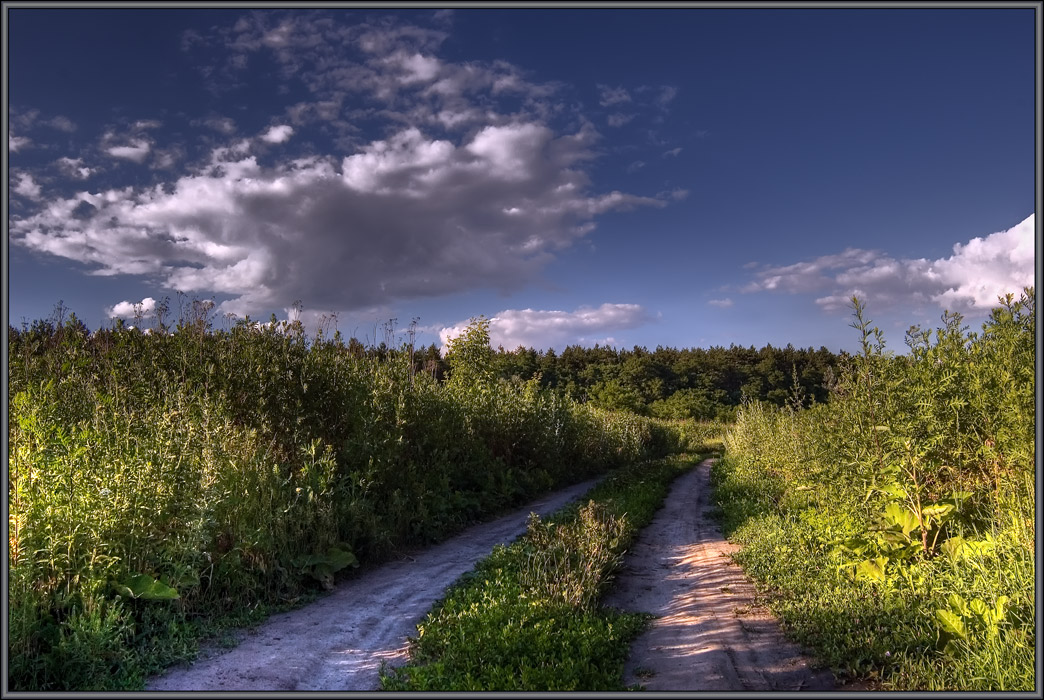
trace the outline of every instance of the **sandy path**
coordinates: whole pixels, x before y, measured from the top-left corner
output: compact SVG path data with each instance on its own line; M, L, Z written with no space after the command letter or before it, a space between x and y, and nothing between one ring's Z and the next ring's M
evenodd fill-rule
M626 685L641 684L648 690L685 691L735 690L760 691L829 690L837 687L830 670L814 670L799 648L784 638L775 619L762 607L755 605L754 588L739 567L728 556L739 548L726 541L711 514L710 460L708 460L675 481L670 494L650 525L644 529L626 557L613 589L606 595L605 604L621 609L652 613L660 617L633 644L623 680Z
M526 518L531 511L545 516L585 493L598 482L597 478L559 491L497 520L475 526L446 542L372 569L338 585L332 593L303 608L274 615L255 629L245 633L240 645L226 652L199 660L188 668L175 668L147 683L146 690L175 691L189 690L256 691L376 690L379 686L379 671L382 660L396 666L406 662L407 636L416 635L416 625L450 584L490 553L494 545L509 542L525 531Z

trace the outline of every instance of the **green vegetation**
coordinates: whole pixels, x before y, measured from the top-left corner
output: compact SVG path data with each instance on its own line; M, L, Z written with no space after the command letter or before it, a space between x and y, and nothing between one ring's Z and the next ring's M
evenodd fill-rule
M196 652L198 639L309 598L361 563L380 561L402 546L432 542L553 488L611 469L667 454L680 447L680 432L666 423L577 404L533 382L510 382L496 378L485 320L480 319L448 349L446 382L428 372L430 359L408 346L371 348L327 334L328 324L309 340L298 322L256 324L247 319L223 331L212 328L211 302L192 302L172 329L164 323L168 309L162 304L149 334L120 325L92 333L60 305L53 319L10 331L9 687L14 691L140 689L148 675Z
M622 560L624 550L660 506L675 478L699 461L686 455L623 468L592 489L584 498L544 520L531 514L527 533L509 546L498 546L490 556L461 578L418 626L418 637L411 639L410 664L381 673L384 690L464 691L469 690L525 691L536 690L623 690L621 679L630 643L648 623L648 616L600 607L598 600Z
M908 355L886 353L881 332L864 319L862 304L855 298L855 328L861 333L862 353L845 361L827 403L803 410L744 404L725 440L728 456L713 471L727 535L745 546L736 558L772 596L772 607L790 631L836 670L879 680L885 689L930 690L1035 690L1034 362L1035 294L1031 287L1016 301L1009 294L977 333L968 333L960 315L947 312L935 334L914 326L907 334Z
M862 352L855 356L789 348L631 351L569 348L561 354L489 349L489 322L478 318L447 351L346 342L325 323L309 339L299 322L240 322L214 330L210 302L192 302L170 328L163 303L148 334L122 325L92 333L60 304L53 319L10 330L9 688L20 691L139 689L151 673L194 655L201 637L229 638L226 630L311 599L362 564L380 562L403 547L434 542L561 485L614 469L621 471L589 496L594 503L530 523L527 537L501 549L453 588L419 630L410 666L385 674L385 687L427 689L618 689L619 667L643 619L600 608L597 602L624 548L659 503L681 462L651 461L682 450L703 450L723 424L692 420L736 418L724 441L729 455L713 470L727 533L745 546L737 558L767 590L786 627L836 669L899 689L1032 690L1035 637L1034 366L1035 296L1031 288L1017 301L1009 297L978 333L968 333L959 314L945 314L937 332L910 328L907 355L893 356L854 300Z
M825 348L813 349L778 348L768 345L758 350L738 346L688 349L658 347L653 351L638 347L624 351L597 345L592 348L569 346L558 355L552 350L541 352L521 347L508 353L501 347L494 360L494 368L498 376L523 380L537 379L542 386L554 389L577 401L613 410L623 410L664 419L687 420L730 420L743 399L762 400L780 406L794 396L796 386L807 403L826 400L830 382L839 358Z

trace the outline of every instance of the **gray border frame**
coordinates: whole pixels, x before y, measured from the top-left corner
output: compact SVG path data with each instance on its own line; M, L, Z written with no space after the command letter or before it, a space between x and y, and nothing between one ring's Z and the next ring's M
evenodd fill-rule
M396 2L280 1L232 2L228 0L169 0L117 2L112 0L69 1L13 0L0 3L5 31L0 39L0 75L3 81L3 128L9 134L8 37L8 10L69 8L116 9L180 8L307 9L359 8L364 9L570 8L579 9L713 9L935 9L1014 8L1035 9L1036 74L1035 79L1035 119L1037 139L1035 145L1035 214L1042 210L1042 121L1042 21L1044 0L970 1L933 2L925 0L904 3L898 0L812 1L723 0L700 2L632 2L610 1L596 2L520 0L465 2ZM13 692L8 690L8 666L9 630L7 625L9 561L6 555L0 576L3 587L0 596L4 613L0 664L2 697L19 698L67 697L80 698L142 697L147 698L192 698L200 692L127 692L118 694L103 692ZM520 695L544 697L631 697L626 693L576 691L567 693L543 692L521 693L497 692L425 693L381 692L258 692L229 691L220 693L220 697L238 698L245 697L384 697L469 696L514 697ZM1043 698L1041 645L1042 621L1040 613L1042 575L1040 569L1042 542L1036 539L1036 609L1035 690L1031 692L996 692L991 697ZM8 335L5 328L0 355L3 361L2 404L0 410L5 428L0 438L4 454L9 456L9 361ZM4 324L9 325L9 187L3 189L2 202L6 234L3 242L2 295ZM739 698L773 697L783 693L737 691L724 693L642 691L641 697L671 698L724 696ZM1035 286L1038 291L1044 268L1039 254L1042 247L1042 226L1038 216L1035 220ZM1036 451L1036 499L1035 526L1041 532L1042 455ZM912 697L961 696L962 692L902 692L887 693L891 696ZM1042 331L1037 317L1035 353L1036 376L1041 377ZM4 515L9 514L7 469L0 474ZM1044 425L1035 419L1035 436L1037 447L1044 443ZM10 182L8 152L5 148L0 158L6 181ZM1036 384L1035 410L1038 417L1043 405L1041 384ZM811 691L797 694L803 697L834 697L840 693ZM845 692L845 697L872 697L879 693L867 692ZM9 524L5 516L0 529L6 541Z

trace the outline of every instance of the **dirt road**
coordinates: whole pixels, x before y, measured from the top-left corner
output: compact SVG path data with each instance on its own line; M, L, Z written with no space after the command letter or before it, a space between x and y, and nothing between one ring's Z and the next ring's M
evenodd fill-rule
M652 613L660 617L633 643L624 678L625 685L639 684L648 690L681 691L710 691L714 690L765 691L826 690L835 688L834 676L827 670L814 670L799 648L784 638L775 619L765 609L755 605L754 589L741 570L728 556L738 548L726 541L711 514L710 459L676 480L663 507L633 545L604 604L622 609Z
M532 511L545 516L585 493L597 482L597 478L559 491L497 520L474 527L444 543L365 572L337 586L333 592L304 608L274 615L256 629L245 633L239 645L229 651L201 659L188 668L175 668L147 683L146 690L169 691L206 690L219 691L263 691L376 690L379 685L379 671L382 660L392 665L405 664L407 636L416 634L416 625L458 576L471 570L498 543L509 543L525 530L526 517Z
M704 690L827 690L836 687L830 671L814 670L796 646L785 640L770 613L755 605L753 587L728 555L737 549L726 541L711 516L709 460L676 480L662 509L634 543L604 603L623 609L647 612L660 616L634 644L625 672L625 685L640 684L649 690L697 691ZM405 663L407 637L416 633L416 625L450 584L487 555L495 544L509 542L523 532L529 511L546 515L586 492L597 479L562 490L500 519L476 526L444 543L364 572L338 585L332 593L303 608L271 617L256 629L243 632L239 646L227 651L208 650L193 666L172 669L148 683L146 689L164 691L205 690L265 691L376 690L382 660L396 666Z

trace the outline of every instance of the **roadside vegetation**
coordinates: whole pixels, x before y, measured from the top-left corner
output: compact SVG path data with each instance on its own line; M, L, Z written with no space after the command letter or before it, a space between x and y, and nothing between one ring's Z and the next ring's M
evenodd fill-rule
M651 616L602 607L599 602L634 537L654 517L675 478L695 465L702 457L684 455L621 468L577 501L544 520L532 513L526 533L509 546L502 545L450 588L418 627L417 637L411 639L409 665L382 670L383 690L460 691L600 691L624 689L621 680L631 641L643 630Z
M449 347L442 381L409 346L366 348L323 327L310 339L298 322L258 324L247 319L222 330L213 329L212 302L196 302L181 309L176 324L168 327L162 307L148 333L121 325L92 332L60 305L52 319L9 331L9 689L17 691L138 689L149 675L195 653L199 638L308 599L360 564L380 562L399 548L433 542L554 488L679 450L685 437L674 424L576 403L535 382L498 379L488 343L488 322L479 319Z
M977 333L967 331L959 314L947 313L936 332L914 327L906 334L907 355L887 353L881 332L865 318L862 303L853 298L856 331L861 335L862 353L845 359L827 401L802 410L801 396L785 408L750 401L742 406L725 438L726 456L712 471L727 535L744 546L735 557L762 587L785 627L837 671L876 680L883 689L1033 691L1035 686L1035 456L1035 293L1031 287L1017 301L1009 294Z

